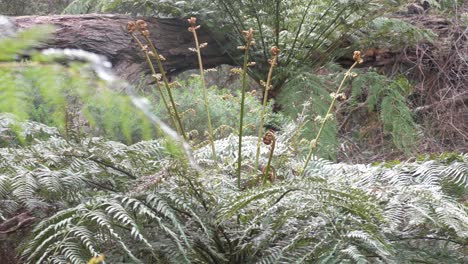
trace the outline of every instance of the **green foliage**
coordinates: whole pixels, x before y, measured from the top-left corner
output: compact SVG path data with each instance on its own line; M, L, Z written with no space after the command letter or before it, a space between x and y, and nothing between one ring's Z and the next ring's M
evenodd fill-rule
M151 131L152 126L140 111L133 106L129 97L123 96L109 89L108 83L101 80L100 77L106 76L108 68L96 61L105 60L96 55L76 50L59 51L49 50L41 54L37 53L32 53L31 60L23 62L15 61L20 53L31 53L27 50L40 41L45 39L51 30L48 26L19 32L17 36L0 40L0 68L0 112L9 112L22 119L33 118L38 121L58 127L63 134L74 134L74 138L85 132L92 132L121 140L131 141L152 135ZM56 60L63 61L67 56L79 60L71 61L66 66L55 62ZM94 65L86 63L88 61L95 61Z
M332 99L330 96L331 90L328 90L330 86L330 82L333 83L332 77L328 76L324 76L308 73L301 73L293 78L282 88L282 92L279 96L278 102L282 105L282 112L293 119L298 118L303 122L308 121L307 125L300 131L303 137L309 140L315 138L320 128L322 119L316 117L324 117L326 114ZM334 159L336 154L337 136L337 123L335 119L327 121L323 129L317 151L320 157L330 159ZM301 150L306 151L310 147L306 143Z
M351 98L352 102L357 103L359 99L365 96L365 103L370 111L378 111L385 131L391 134L393 142L398 149L407 152L411 152L417 141L416 129L411 110L409 109L406 97L412 93L412 86L405 77L400 77L394 80L391 80L375 72L371 71L360 75L354 79L352 85Z
M47 39L50 33L52 33L53 28L46 26L41 26L36 28L33 30L27 30L20 32L13 38L4 38L0 39L0 61L11 61L17 59L19 55L39 42Z
M294 128L288 129L278 136L276 156L285 158L283 165L278 166L276 182L269 186L246 185L244 190L237 189L235 178L208 168L200 172L180 170L178 163L165 154L162 142L148 141L129 146L100 139L85 139L81 142L67 142L51 129L33 122L17 124L29 128L28 135L44 130L50 135L27 146L12 146L0 149L1 167L0 194L2 198L1 216L7 217L19 207L28 208L38 216L48 215L35 226L31 236L22 243L22 256L26 263L49 261L56 263L82 263L93 255L105 254L107 262L158 263L224 263L228 262L243 263L298 263L374 261L399 262L410 260L423 260L433 262L463 263L464 244L468 236L468 215L464 206L454 200L442 185L449 183L466 190L468 181L468 155L460 155L456 161L448 163L431 161L413 163L403 162L392 167L337 164L317 160L310 163L304 178L296 177L294 169L302 166L302 160L291 153L289 145ZM221 171L232 171L236 160L237 143L236 136L215 141L222 167ZM245 137L244 154L253 161L256 148L256 137ZM211 150L209 146L194 152L198 162L211 158ZM243 184L248 184L252 175L243 175ZM1 131L9 131L8 127L2 127Z
M38 15L57 14L61 13L64 8L72 1L70 0L38 0L34 1L26 0L0 0L0 9L1 15L15 16L34 15Z
M378 47L381 49L387 49L391 50L410 45L414 45L424 41L427 42L431 42L435 39L436 35L435 33L428 29L420 28L402 20L394 18L384 17L375 18L363 31L358 31L352 35L353 39L361 49Z
M206 112L203 103L202 87L198 76L192 77L186 81L180 81L180 87L172 89L174 97L182 114L183 125L189 133L192 139L198 142L207 140ZM218 139L226 137L231 134L236 133L240 110L240 94L233 95L230 91L213 86L207 89L207 96L209 103L210 113L214 131L214 137ZM258 102L258 98L251 93L246 93L245 118L244 135L254 135L258 128L260 117L261 106ZM266 115L266 123L276 127L280 127L281 122L286 121L284 117L279 113L272 113L271 102ZM158 97L154 97L155 103L155 112L164 112L164 105ZM170 119L164 119L168 124Z
M187 1L167 0L163 1L157 0L75 0L67 6L63 12L67 14L105 13L128 13L134 15L146 16L151 15L156 15L160 17L183 17L189 14L198 15L212 13L213 11L206 8L207 2L203 1Z
M359 104L363 104L367 107L369 112L377 112L385 132L391 135L393 143L399 150L410 153L417 143L417 129L406 98L412 93L413 88L406 78L400 77L393 80L373 71L359 73L351 82L351 88L349 92L344 89L345 93L350 94L350 98L337 109L345 113ZM313 139L318 131L322 120L332 100L330 93L334 92L337 82L342 78L342 74L336 75L336 66L330 65L321 69L322 74L303 73L299 74L284 85L278 101L282 106L282 112L287 116L293 119L297 118L309 122L301 131L305 139ZM337 120L331 120L325 125L318 149L319 156L323 158L334 159L336 152L338 128Z
M87 0L74 0L64 9L63 13L68 14L82 14L98 12L107 12L106 5L108 5L113 1L109 1Z

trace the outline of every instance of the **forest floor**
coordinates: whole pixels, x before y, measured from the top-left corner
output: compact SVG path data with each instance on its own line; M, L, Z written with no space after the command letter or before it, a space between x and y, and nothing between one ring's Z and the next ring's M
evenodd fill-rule
M390 76L403 73L414 86L413 94L407 99L413 112L413 116L418 126L418 140L416 150L406 153L398 150L391 145L390 135L385 133L376 113L369 112L362 105L352 109L352 116L345 115L341 121L340 132L342 150L338 159L342 161L357 163L367 163L382 160L405 159L426 153L459 152L468 152L468 37L467 18L462 18L457 15L448 16L444 14L430 14L412 15L404 14L396 17L421 28L428 29L437 35L433 43L420 43L415 46L404 47L399 53L393 55L393 62L387 64L379 69ZM357 140L350 135L357 130L366 136ZM468 7L458 12L467 14ZM352 118L357 122L348 122Z

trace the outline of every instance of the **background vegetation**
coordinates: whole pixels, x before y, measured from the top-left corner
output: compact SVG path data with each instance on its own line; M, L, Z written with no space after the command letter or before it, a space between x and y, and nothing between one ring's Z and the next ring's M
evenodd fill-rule
M62 12L67 5L71 3L71 0L39 0L35 1L21 0L0 0L0 11L2 15L14 16L31 15L36 15L57 14Z
M220 44L227 39L226 50L235 61L256 61L255 67L233 70L241 74L246 73L259 84L255 91L242 92L245 81L232 88L208 87L206 95L214 131L214 147L217 158L213 158L204 104L204 86L200 75L171 83L156 75L147 77L155 80L155 87L128 83L113 74L105 57L79 50L35 50L34 45L49 38L50 27L39 27L0 39L0 239L4 260L23 263L118 263L467 263L468 248L468 155L462 151L466 146L464 123L453 125L460 135L449 138L425 127L444 109L436 108L427 115L424 107L442 102L441 93L456 96L463 93L467 68L436 64L443 58L431 53L432 68L419 71L451 69L453 73L444 75L423 94L419 75L406 64L393 64L394 69L360 67L349 72L352 53L357 45L365 49L377 47L392 51L404 45L418 48L435 45L440 52L445 46L459 64L466 61L466 30L455 38L462 26L443 33L450 45L438 46L441 32L419 27L397 15L408 11L398 1L263 1L259 4L251 1L109 1L75 0L64 10L69 13L110 12L183 17L195 14L205 19L207 27L217 25ZM261 113L261 103L271 61L270 46L278 46L281 51L272 79L272 97L267 108L265 127L274 133L261 141L259 163L255 162ZM441 12L466 26L466 8L460 1L428 1L434 14ZM429 134L441 146L459 145L444 153L431 153L435 148L422 148ZM178 134L174 119L174 107L178 110L186 135ZM385 161L378 155L390 151L406 160ZM239 145L239 117L245 113L243 143ZM144 42L145 25L138 21L137 38ZM170 91L176 103L168 108L163 101ZM463 116L464 103L449 114ZM250 41L248 27L254 28L255 46ZM143 49L144 54L160 59L158 55ZM311 162L304 162L308 153L314 153ZM357 164L335 162L336 159L353 161ZM245 95L245 112L240 110Z

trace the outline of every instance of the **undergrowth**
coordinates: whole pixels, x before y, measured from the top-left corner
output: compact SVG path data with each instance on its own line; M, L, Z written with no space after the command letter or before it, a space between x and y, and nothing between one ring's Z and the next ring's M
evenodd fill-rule
M106 262L157 263L218 263L367 262L397 263L422 260L433 262L463 263L466 248L468 217L460 189L466 189L468 182L468 156L460 155L451 162L432 160L412 163L403 162L389 168L379 166L335 164L322 160L312 161L306 169L305 177L299 177L294 171L303 165L287 146L294 128L278 136L276 159L283 160L281 166L276 168L276 181L262 186L260 179L243 176L241 191L237 187L236 178L228 172L235 170L236 137L215 141L219 160L224 164L219 172L202 161L211 159L210 146L194 151L195 159L205 167L202 172L182 169L167 153L163 141L145 141L129 146L99 138L85 139L79 142L67 142L52 128L32 122L19 123L27 134L36 135L36 140L23 147L15 145L0 149L2 166L0 188L3 199L1 210L3 218L8 218L18 210L26 210L35 216L46 215L32 230L31 239L22 241L21 252L25 262L82 263L91 257L102 253L106 255ZM246 158L254 159L256 146L256 137L248 137L244 139ZM2 114L2 136L9 131L16 120Z
M163 76L151 76L166 89L147 100L136 94L131 86L114 76L104 58L80 50L49 50L33 54L30 61L20 62L16 56L44 37L32 30L21 33L22 43L14 38L0 40L0 70L3 78L0 87L0 216L3 223L23 213L31 217L35 223L20 223L20 227L29 228L28 236L12 242L24 263L86 263L89 259L112 263L410 263L422 261L432 263L466 263L468 219L466 192L468 184L468 155L460 154L446 158L375 165L334 163L322 158L333 155L337 123L334 115L351 93L350 104L366 102L371 112L379 108L384 126L405 149L412 140L402 136L401 123L414 134L414 128L404 100L412 88L405 79L387 80L372 72L362 73L351 69L363 60L359 51L354 52L354 65L344 74L330 74L328 79L301 71L282 84L310 88L308 93L295 90L307 103L283 102L294 114L275 131L269 131L263 135L257 163L258 131L264 129L254 125L263 117L258 98L244 90L233 95L214 88L205 88L199 76L177 88ZM244 68L238 71L244 78L253 64L248 50L256 45L252 29L243 32L246 42L239 48L245 51ZM152 54L142 46L146 55L157 60L160 72L164 72L161 57L151 48ZM268 111L265 123L271 124L282 116ZM144 21L135 23L144 37L148 36ZM213 123L213 137L204 124L206 119ZM171 105L158 101L171 96ZM168 121L175 120L170 128L159 116ZM314 137L303 136L307 128Z
M206 124L207 117L203 103L202 89L199 75L189 77L187 80L178 80L180 87L173 90L174 97L180 106L182 122L184 126L189 134L189 138L197 144L207 141L208 135ZM231 134L236 133L240 108L240 94L236 94L226 89L215 86L207 88L207 98L209 102L209 108L214 131L214 138L217 139L225 138ZM261 107L258 103L258 95L256 91L246 92L245 115L245 124L244 135L254 135L258 129ZM273 113L272 108L272 102L269 102L266 113L266 124L275 127L280 128L282 123L287 122L288 119L280 113ZM164 112L164 106L159 97L153 95L149 95L155 103L155 110L159 113ZM170 120L163 118L164 121L169 122Z
M280 109L290 119L296 119L304 104L310 106L304 113L313 119L327 111L331 99L329 95L343 78L335 73L342 70L333 69L328 76L315 73L328 66L337 58L347 57L356 49L372 50L379 46L380 50L393 51L404 46L433 41L436 36L432 31L420 28L396 17L388 17L394 12L406 7L408 1L331 1L327 0L315 1L304 0L292 1L263 0L259 2L247 0L223 1L142 1L138 0L124 1L75 0L64 13L79 14L93 12L109 12L130 13L134 15L152 15L162 17L187 17L195 15L203 19L203 24L210 29L216 42L208 45L218 44L239 66L243 64L244 56L238 47L246 44L241 31L251 28L255 31L255 43L249 53L249 61L257 63L255 67L248 67L247 74L259 83L266 83L266 78L269 68L270 50L273 46L285 51L278 56L278 65L271 79L271 93L275 93L276 109ZM399 89L394 92L385 88L387 84L398 85L390 79L386 80L384 76L379 76L380 83L371 87L374 93L387 98L377 107L371 104L367 106L380 117L383 132L394 144L387 148L410 154L418 140L412 115L405 104L408 93ZM319 146L317 151L323 157L336 161L339 144L336 136L342 129L332 120L324 127L322 138L323 146ZM310 125L304 128L304 136L310 140L316 136L320 124ZM456 1L445 1L438 3L431 1L432 8L439 9L451 5L457 5ZM353 107L342 103L341 110L353 112ZM366 74L362 79L373 78ZM402 130L392 129L401 126Z

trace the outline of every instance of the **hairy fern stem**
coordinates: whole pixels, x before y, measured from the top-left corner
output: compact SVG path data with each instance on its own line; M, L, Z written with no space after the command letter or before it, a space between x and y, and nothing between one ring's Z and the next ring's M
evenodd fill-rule
M159 93L160 91L161 98L167 111L169 116L170 116L172 123L175 128L177 128L177 123L168 103L163 91L161 88L154 66L148 53L143 44L134 33L130 33L145 54L145 57L150 68L152 74L156 80L156 88L157 86Z
M363 62L361 58L361 52L355 52L353 58L355 61L352 66L348 69L344 75L342 80L335 94L332 99L332 101L329 107L327 112L324 117L321 121L321 125L317 134L315 138L310 141L310 147L304 164L301 173L301 177L303 177L305 173L307 167L315 150L316 150L322 132L327 122L331 117L331 112L333 108L339 94L340 94L345 82L350 75L355 66Z
M162 64L160 55L157 51L155 46L151 40L148 36L144 36L147 41L149 44L153 53L154 53L161 76L168 93L171 104L174 111L174 114L178 124L179 132L183 137L186 141L187 140L187 136L185 133L183 125L180 117L172 94L170 85L165 72L164 68Z
M270 89L273 70L276 67L279 53L279 49L275 46L271 48L272 58L269 60L270 66L268 74L266 83L264 89L263 101L262 108L260 116L260 121L258 131L258 137L256 154L255 163L255 168L258 168L261 144L261 138L263 133L263 129L265 116L265 112L268 99L268 94Z
M237 185L240 189L241 170L242 160L242 143L243 129L244 107L245 103L246 83L246 79L249 55L249 49L254 43L252 39L253 37L253 29L249 29L248 31L243 31L246 41L246 45L240 48L244 49L244 59L242 73L242 85L241 98L240 115L239 132L238 149L237 172Z
M196 26L196 17L192 17L188 20L191 25L188 30L193 33L194 41L195 39L197 57L199 66L200 76L202 84L203 97L205 109L207 114L208 129L209 135L209 140L211 145L212 153L212 157L216 165L217 160L216 151L214 141L214 136L209 107L208 104L207 91L205 78L203 64L201 56L201 48L206 46L208 44L201 44L204 46L200 46L196 30L201 26Z
M276 136L270 131L268 131L265 135L263 139L264 143L268 145L271 145L271 147L267 164L264 170L263 179L263 185L267 184L266 183L268 177L269 179L271 163L273 156L276 144ZM272 173L272 177L270 179L272 183L274 180L275 174L274 170Z

